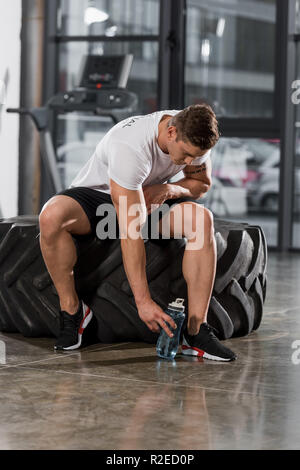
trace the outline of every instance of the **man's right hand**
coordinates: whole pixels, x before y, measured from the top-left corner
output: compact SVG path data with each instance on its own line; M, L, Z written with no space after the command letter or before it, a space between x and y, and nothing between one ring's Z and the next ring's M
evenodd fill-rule
M165 322L167 322L174 329L178 328L173 319L162 310L154 301L151 299L137 305L139 315L141 319L153 333L160 333L160 327L164 329L166 333L170 338L174 336L170 330Z

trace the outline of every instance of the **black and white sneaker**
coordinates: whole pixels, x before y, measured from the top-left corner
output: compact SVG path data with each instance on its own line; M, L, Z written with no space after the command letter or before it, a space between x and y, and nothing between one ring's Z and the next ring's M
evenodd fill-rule
M93 316L93 314L89 307L88 307L81 301L78 311L75 315L71 315L66 312L62 311L60 312L61 318L61 329L60 334L54 347L55 350L62 350L69 351L77 349L81 347L83 333L86 328L90 322Z
M183 334L182 350L182 354L187 355L196 356L217 361L232 361L237 358L236 354L222 344L215 335L213 331L214 329L206 323L202 323L198 334L194 336L188 334L186 329Z

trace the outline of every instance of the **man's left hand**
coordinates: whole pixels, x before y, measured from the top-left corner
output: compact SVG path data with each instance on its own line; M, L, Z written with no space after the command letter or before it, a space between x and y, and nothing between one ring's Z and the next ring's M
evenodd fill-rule
M157 185L148 186L143 188L144 196L148 214L152 213L153 211L159 207L168 199L169 199L169 193L170 193L168 184L155 184Z

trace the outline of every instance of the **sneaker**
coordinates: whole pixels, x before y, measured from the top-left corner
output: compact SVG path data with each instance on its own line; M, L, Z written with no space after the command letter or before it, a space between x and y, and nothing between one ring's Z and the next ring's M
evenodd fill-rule
M89 307L88 307L81 301L78 311L75 315L71 315L66 312L62 311L60 312L61 318L61 329L60 334L54 347L55 350L63 350L68 351L77 349L81 346L83 333L86 328L90 322L93 316L93 314Z
M189 335L186 329L183 335L182 350L182 354L196 356L217 361L232 361L237 358L236 354L226 347L222 345L218 339L213 332L214 328L210 327L207 323L202 323L198 334L194 336Z

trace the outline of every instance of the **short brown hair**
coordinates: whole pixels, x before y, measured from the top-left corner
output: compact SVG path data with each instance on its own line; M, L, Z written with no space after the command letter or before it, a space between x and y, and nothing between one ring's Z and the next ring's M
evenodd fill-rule
M173 117L169 123L169 126L174 125L177 131L177 137L176 141L183 140L184 142L188 142L197 147L203 150L209 150L217 143L220 137L218 126L218 122L215 114L212 109L208 104L200 104L192 105L186 108Z

